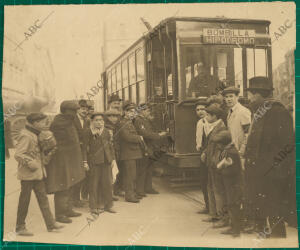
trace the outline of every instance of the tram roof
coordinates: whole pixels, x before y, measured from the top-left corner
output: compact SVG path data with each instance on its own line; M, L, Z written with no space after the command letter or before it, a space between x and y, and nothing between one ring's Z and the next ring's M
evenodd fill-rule
M252 19L232 18L234 19L223 17L169 17L167 18L162 20L162 21L146 34L145 34L124 51L106 67L106 70L119 60L122 56L128 52L143 40L147 38L168 23L178 21L185 21L190 22L188 21L201 22L209 22L224 23L222 22L231 23L236 23L257 24L261 24L270 25L271 22L268 20L256 19Z

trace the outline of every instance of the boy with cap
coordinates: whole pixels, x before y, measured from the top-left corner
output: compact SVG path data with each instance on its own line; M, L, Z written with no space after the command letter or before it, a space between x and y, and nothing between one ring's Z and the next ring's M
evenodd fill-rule
M63 226L56 223L50 210L49 203L46 192L44 180L46 173L42 159L41 150L38 143L38 136L43 129L45 129L46 121L47 116L42 113L31 113L26 118L27 122L24 129L21 131L16 148L15 158L18 163L18 178L21 182L21 189L18 206L16 228L16 234L24 236L33 236L33 234L25 228L25 221L27 214L32 190L34 191L47 228L49 232L62 228Z
M120 143L120 161L122 161L122 166L124 169L124 176L123 176L125 192L125 200L128 202L138 203L139 201L135 192L136 182L136 168L137 160L143 158L141 146L143 142L143 136L138 135L132 121L136 116L136 108L135 104L128 101L126 101L123 107L124 113L124 118L120 121L117 132L119 137Z
M205 149L207 141L207 135L208 123L205 118L206 117L206 113L205 109L207 104L207 99L206 97L204 98L200 98L196 104L196 112L197 116L199 119L197 123L196 130L196 150L201 154ZM201 178L200 182L201 188L203 195L205 204L205 208L201 209L203 210L198 211L199 214L205 214L209 213L209 204L207 188L208 177L208 173L207 166L203 163L200 160L200 169L201 173L200 174Z
M50 127L50 130L53 134L57 142L57 150L53 158L47 166L47 192L54 195L55 211L56 221L63 223L70 223L73 221L68 217L77 217L81 215L73 210L71 191L74 186L82 181L85 177L85 169L89 169L83 164L82 153L78 133L74 124L74 118L76 117L79 106L76 101L63 101L60 106L61 114L56 115Z
M111 213L117 213L113 210L112 187L112 177L111 179L112 168L117 168L115 158L115 153L112 140L112 136L109 132L104 125L104 114L99 112L91 115L91 124L89 129L85 131L84 154L84 162L87 163L90 169L89 190L89 204L92 215L97 215L104 210Z
M120 112L115 109L110 109L106 111L105 111L104 115L105 127L109 132L111 136L112 140L112 144L114 148L117 165L118 169L118 173L117 173L115 182L113 186L113 194L115 195L122 196L123 185L122 180L121 178L122 174L121 162L119 161L120 151L120 147L118 137L117 128L120 118ZM119 199L115 196L113 196L113 200L116 201Z
M206 119L209 124L207 131L208 136L207 139L207 145L205 149L202 153L201 158L202 162L208 167L208 186L209 212L211 218L207 219L204 219L204 221L209 222L215 222L221 219L223 219L220 224L215 227L222 227L227 224L226 219L223 212L224 210L225 200L224 187L223 183L222 176L217 170L217 164L221 153L221 149L219 139L220 133L221 133L227 130L221 118L222 114L222 109L219 108L219 105L214 103L209 106L205 109L207 113Z

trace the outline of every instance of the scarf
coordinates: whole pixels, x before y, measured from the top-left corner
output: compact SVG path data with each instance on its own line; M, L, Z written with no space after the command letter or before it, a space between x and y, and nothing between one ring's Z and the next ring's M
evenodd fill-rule
M27 130L33 133L37 136L39 136L39 135L41 131L40 131L35 128L31 126L33 125L27 124L26 123L25 127Z
M103 127L100 129L95 127L93 123L91 123L90 126L91 131L94 137L96 138L100 136L101 136L102 133L104 129L104 127Z
M207 121L207 127L205 132L207 136L211 133L211 131L223 120L219 119L218 120L212 123L208 123Z

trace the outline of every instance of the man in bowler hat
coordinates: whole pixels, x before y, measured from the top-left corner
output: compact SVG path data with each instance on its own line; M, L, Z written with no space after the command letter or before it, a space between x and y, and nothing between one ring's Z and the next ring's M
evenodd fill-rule
M286 237L286 231L284 222L288 220L292 216L296 214L295 197L291 198L290 194L295 194L295 161L294 148L295 140L292 119L284 105L271 97L273 89L271 80L266 77L254 77L249 80L249 87L247 91L253 118L250 126L245 153L245 170L247 193L247 200L252 208L255 224L254 230L261 232L269 229L270 237L278 237L282 238ZM284 157L280 158L282 154L284 150Z

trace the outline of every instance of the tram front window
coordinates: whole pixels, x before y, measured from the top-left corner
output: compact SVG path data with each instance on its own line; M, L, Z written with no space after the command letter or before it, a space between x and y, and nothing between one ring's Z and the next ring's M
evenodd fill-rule
M194 47L186 47L182 49L183 53L183 61L184 79L183 88L185 91L185 98L193 98L201 96L208 96L215 93L216 89L220 87L222 83L218 78L214 77L214 54L212 48Z

